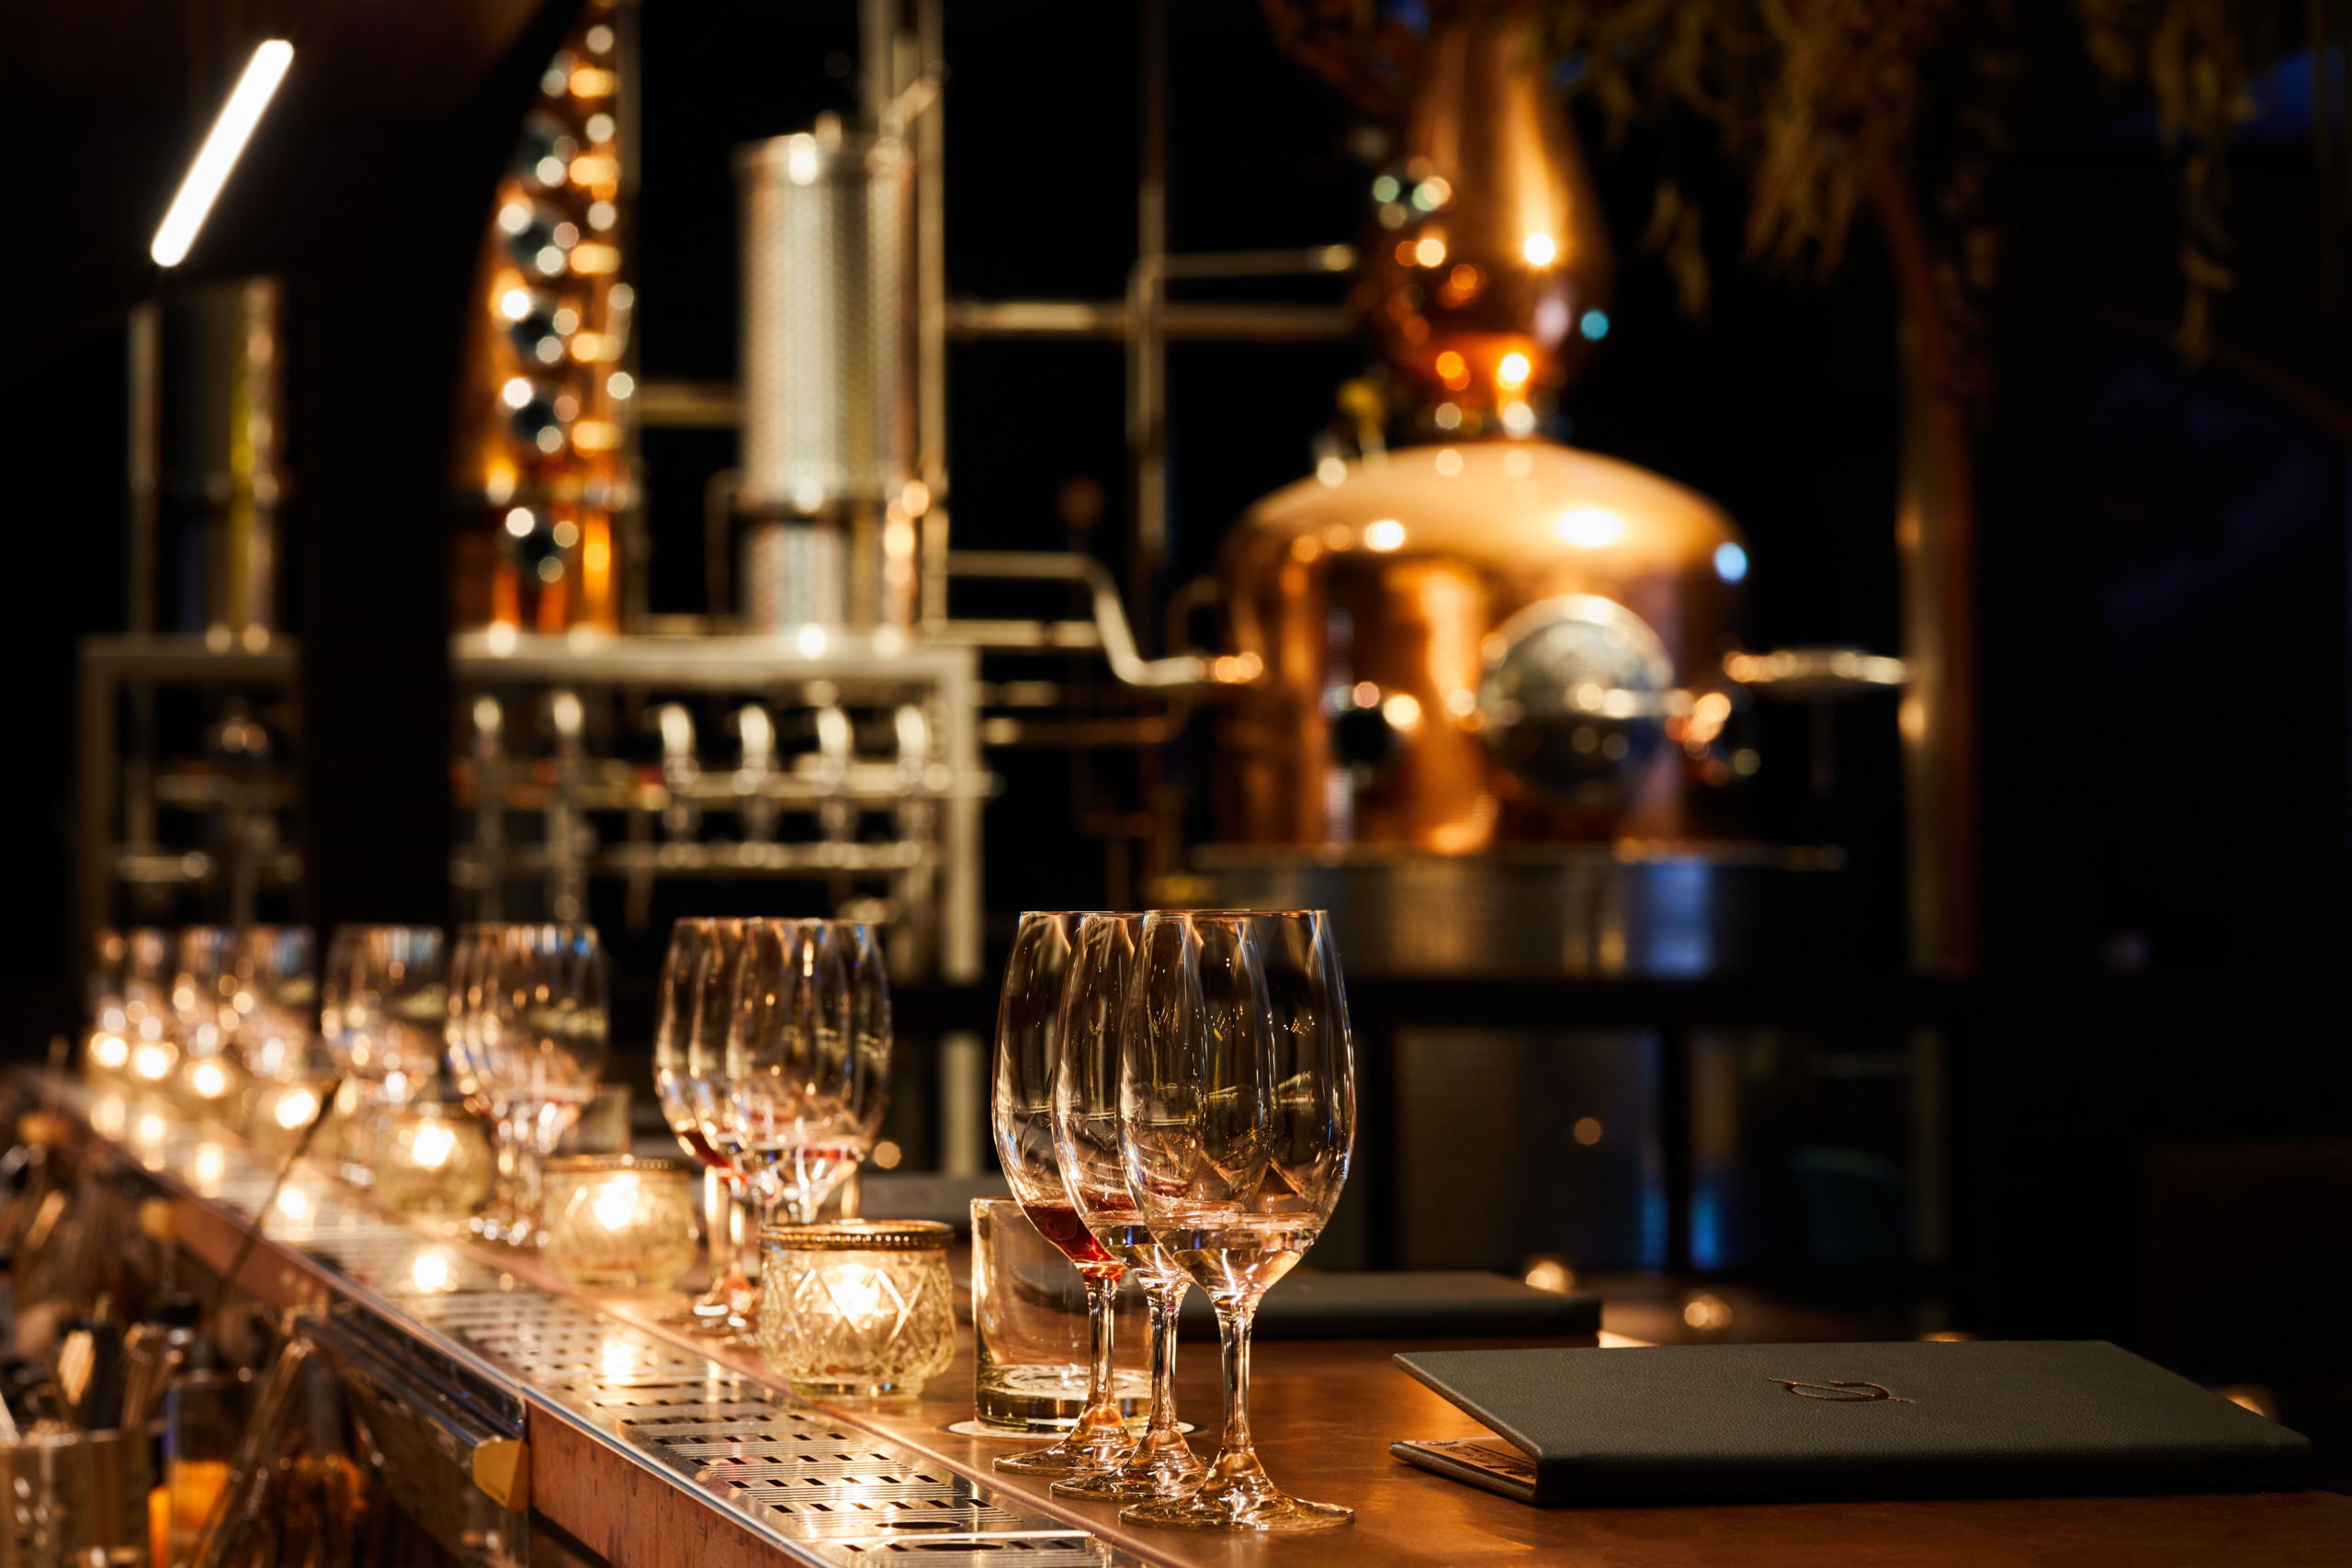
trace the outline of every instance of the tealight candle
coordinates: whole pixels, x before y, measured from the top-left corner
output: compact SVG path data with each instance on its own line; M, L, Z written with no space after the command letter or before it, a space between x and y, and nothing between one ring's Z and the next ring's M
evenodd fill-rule
M489 1192L492 1163L488 1139L480 1122L458 1107L424 1102L386 1111L376 1120L374 1146L367 1157L373 1175L375 1190L388 1204L412 1213L469 1213Z
M245 1127L247 1136L265 1159L279 1160L290 1155L314 1121L318 1121L332 1086L325 1082L297 1081L283 1083L259 1083L254 1086ZM312 1149L321 1151L334 1147L334 1136L324 1128L313 1138Z
M763 1357L797 1393L820 1398L911 1397L953 1362L954 1338L950 1278L945 1256L951 1227L930 1222L854 1222L769 1227L763 1234L763 1278L757 1337Z
M627 1156L586 1156L552 1158L546 1166L545 1193L548 1230L540 1255L576 1284L590 1289L665 1290L695 1258L694 1167L682 1160L636 1158Z

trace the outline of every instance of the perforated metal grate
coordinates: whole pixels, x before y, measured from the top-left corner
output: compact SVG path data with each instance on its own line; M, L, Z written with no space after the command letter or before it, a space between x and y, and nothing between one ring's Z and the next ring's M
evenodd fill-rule
M731 1514L749 1530L801 1561L846 1568L915 1556L925 1568L1128 1568L1140 1561L1071 1526L629 1325L493 1269L449 1243L362 1208L340 1184L304 1173L287 1182L265 1220L266 1240L311 1258L348 1281L353 1299L512 1380L527 1397L635 1461ZM273 1170L215 1129L195 1129L152 1107L125 1108L76 1089L68 1099L102 1135L121 1140L138 1164L249 1223L268 1199Z

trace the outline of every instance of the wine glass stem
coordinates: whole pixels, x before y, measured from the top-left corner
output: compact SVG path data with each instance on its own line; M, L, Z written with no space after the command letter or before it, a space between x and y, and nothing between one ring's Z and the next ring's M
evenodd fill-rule
M492 1213L502 1214L512 1213L514 1203L515 1186L514 1167L519 1158L520 1142L519 1131L511 1116L500 1115L494 1121L495 1153L493 1190L490 1208Z
M1087 1276L1091 1361L1088 1405L1073 1428L1073 1437L1090 1430L1125 1430L1113 1393L1114 1312L1122 1269L1112 1268Z
M1256 1303L1217 1303L1216 1307L1221 1343L1221 1363L1226 1420L1220 1449L1210 1468L1213 1479L1228 1479L1261 1472L1255 1453L1248 1418L1248 1390L1250 1371L1250 1343Z
M704 1168L704 1216L710 1289L715 1292L724 1288L733 1247L730 1226L732 1209L726 1180L717 1168Z
M543 1174L543 1157L536 1138L526 1135L515 1145L514 1192L517 1213L535 1226L540 1218Z
M1180 1278L1148 1291L1151 1343L1152 1401L1148 1429L1148 1439L1181 1438L1177 1416L1174 1380L1180 1306L1190 1281Z
M750 1182L740 1179L730 1181L729 1224L735 1260L734 1275L747 1281L757 1280L761 1272L758 1221L754 1207L755 1200Z

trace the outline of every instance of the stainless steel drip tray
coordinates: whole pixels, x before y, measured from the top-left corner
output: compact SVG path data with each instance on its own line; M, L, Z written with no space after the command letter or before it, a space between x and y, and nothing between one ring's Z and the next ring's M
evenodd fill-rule
M353 1190L305 1168L290 1177L266 1216L257 1249L301 1260L334 1296L362 1342L384 1353L401 1341L437 1388L469 1409L556 1418L609 1457L659 1477L800 1562L849 1568L887 1553L920 1552L927 1568L1117 1568L1141 1560L1012 1495L571 1297L496 1268L495 1259L367 1207ZM57 1089L57 1103L159 1185L243 1230L253 1228L275 1173L239 1141L158 1102L75 1084Z

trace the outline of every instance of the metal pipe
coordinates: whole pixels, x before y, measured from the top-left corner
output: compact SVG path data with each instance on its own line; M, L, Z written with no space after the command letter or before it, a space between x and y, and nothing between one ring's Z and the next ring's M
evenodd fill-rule
M129 574L126 629L133 635L150 635L155 631L155 590L159 495L160 366L161 338L159 306L148 301L132 308L128 320L128 398Z
M1161 688L1207 683L1215 680L1210 660L1192 655L1148 660L1142 658L1124 610L1114 580L1102 563L1090 556L1074 553L958 551L949 555L949 571L956 577L1076 582L1088 588L1103 653L1117 679L1132 686Z
M894 97L893 58L897 6L893 0L860 0L859 83L861 120L867 130L878 130Z
M944 623L947 615L946 563L949 543L945 340L947 336L944 229L944 101L935 93L916 118L917 464L917 473L928 492L930 505L921 520L918 615L926 628ZM943 0L916 0L916 48L922 74L944 80Z
M1344 306L1297 306L1238 303L1171 303L1157 299L1158 286L1138 278L1132 287L1136 294L1154 298L1152 303L1040 300L959 301L947 306L947 334L955 339L1027 338L1181 341L1315 342L1349 340L1360 331L1356 315ZM1203 276L1284 276L1328 269L1298 267L1276 271L1198 275Z
M741 468L729 468L714 473L705 486L706 616L716 622L732 617L735 613L731 585L730 524L744 476ZM729 423L741 423L741 404L739 399L732 402Z
M1137 193L1138 255L1128 282L1128 305L1134 318L1127 350L1128 386L1127 427L1135 504L1130 537L1128 608L1144 637L1151 636L1147 615L1166 543L1167 505L1164 425L1165 364L1157 310L1166 248L1167 85L1165 0L1145 0L1140 28L1142 164Z

